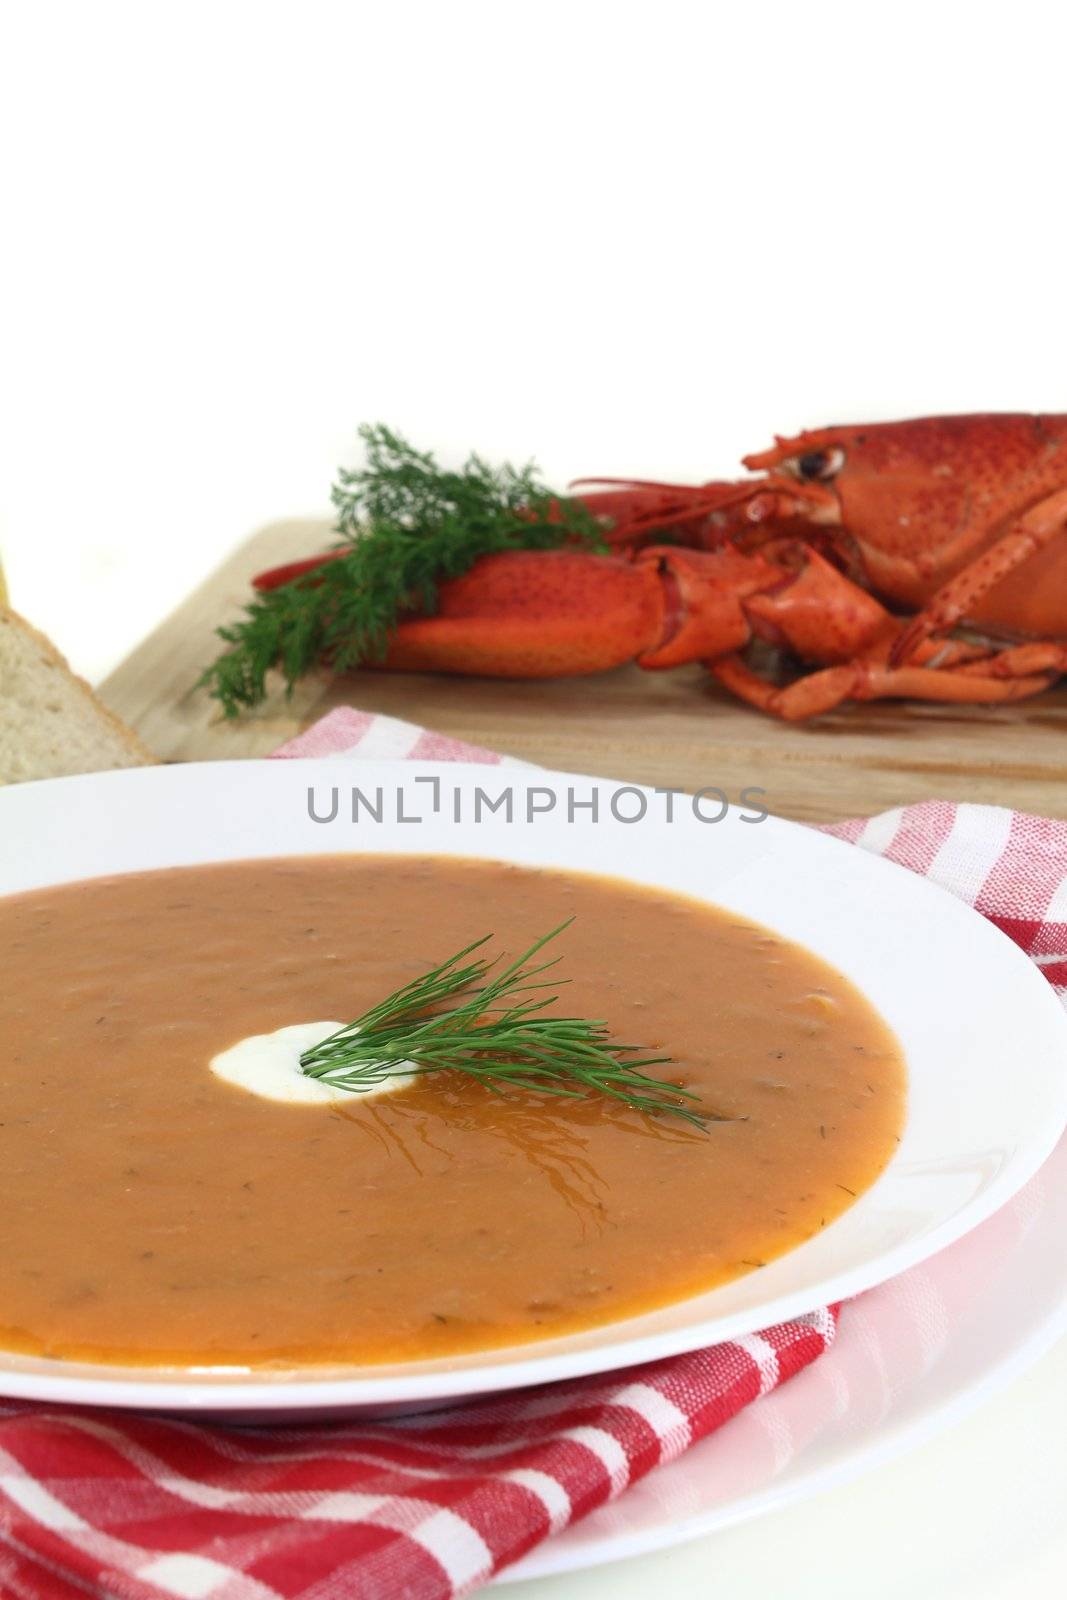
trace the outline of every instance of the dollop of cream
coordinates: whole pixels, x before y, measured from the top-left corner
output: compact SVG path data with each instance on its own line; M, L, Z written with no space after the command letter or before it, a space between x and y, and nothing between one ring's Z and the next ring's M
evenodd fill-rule
M227 1082L271 1101L291 1103L345 1102L351 1105L365 1099L394 1092L412 1080L404 1073L393 1073L368 1089L355 1093L305 1075L300 1066L300 1055L345 1025L337 1021L319 1021L286 1026L269 1033L249 1036L214 1056L210 1063L211 1072Z

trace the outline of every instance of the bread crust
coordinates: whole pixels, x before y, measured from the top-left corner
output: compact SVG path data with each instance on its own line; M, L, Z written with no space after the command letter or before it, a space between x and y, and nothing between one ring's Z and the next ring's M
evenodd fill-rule
M124 747L131 758L131 764L142 765L158 764L157 758L140 739L98 696L87 681L73 671L66 659L49 638L13 609L5 605L0 605L0 629L11 627L37 649L46 663L63 674L94 716L108 725L111 732ZM0 703L4 697L3 672L0 668ZM0 635L0 663L2 660L2 635ZM0 771L0 784L6 781Z

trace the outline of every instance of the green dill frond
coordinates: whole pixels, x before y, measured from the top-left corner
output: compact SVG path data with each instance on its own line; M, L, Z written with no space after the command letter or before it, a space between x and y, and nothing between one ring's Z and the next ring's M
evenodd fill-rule
M280 587L257 595L239 620L217 631L226 648L200 678L230 718L266 698L268 672L280 669L289 693L300 676L322 662L339 671L382 659L390 632L404 613L433 614L440 582L464 574L480 557L508 550L546 550L574 544L597 552L607 549L597 522L578 500L558 495L541 483L534 465L493 467L473 453L459 470L442 469L431 454L417 451L394 431L380 424L360 427L366 465L340 471L330 497L336 511L336 558Z
M352 1093L366 1092L394 1074L415 1075L445 1070L466 1075L497 1093L510 1089L573 1098L598 1092L648 1115L671 1115L703 1130L708 1120L723 1120L701 1106L694 1092L651 1074L648 1069L672 1066L670 1057L642 1055L638 1047L612 1042L606 1022L555 1015L555 989L562 980L543 980L541 975L556 966L559 958L534 962L540 951L570 925L567 921L541 938L493 979L490 962L466 959L488 942L488 936L472 943L300 1055L304 1074Z

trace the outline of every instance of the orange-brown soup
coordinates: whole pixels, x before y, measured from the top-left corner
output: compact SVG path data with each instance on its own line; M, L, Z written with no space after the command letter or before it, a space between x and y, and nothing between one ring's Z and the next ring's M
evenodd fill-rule
M829 1224L884 1168L903 1120L905 1072L896 1040L861 994L818 959L761 928L691 900L594 877L437 858L339 857L239 863L114 877L0 900L0 1347L56 1357L171 1364L381 1362L438 1356L555 1335L646 1310L754 1270ZM698 1132L671 1118L650 1119L601 1097L562 1102L523 1092L497 1097L469 1080L437 1072L390 1096L323 1106L273 1103L217 1079L209 1060L242 1037L317 1018L351 1018L483 933L513 956L570 915L576 920L559 942L568 1014L607 1019L616 1038L670 1055L678 1066L655 1070L691 1088L723 1119Z

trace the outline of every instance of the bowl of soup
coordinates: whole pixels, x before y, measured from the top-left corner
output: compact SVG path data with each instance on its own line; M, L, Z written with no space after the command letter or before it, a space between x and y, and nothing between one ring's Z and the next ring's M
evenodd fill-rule
M28 785L0 793L0 1391L15 1396L248 1415L393 1411L635 1363L754 1331L861 1291L944 1246L1004 1202L1050 1151L1065 1123L1067 1022L1037 969L993 927L927 882L817 832L752 813L593 779L479 767L291 761L161 768ZM653 1070L702 1111L700 1122L646 1113L594 1090L561 1097L441 1070L398 1077L388 1094L273 1092L255 1063L235 1078L217 1069L237 1048L302 1027L329 1032L482 937L505 962L560 925L552 1001L667 1064Z

